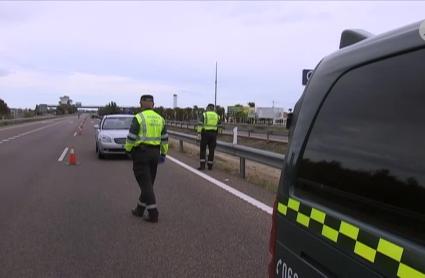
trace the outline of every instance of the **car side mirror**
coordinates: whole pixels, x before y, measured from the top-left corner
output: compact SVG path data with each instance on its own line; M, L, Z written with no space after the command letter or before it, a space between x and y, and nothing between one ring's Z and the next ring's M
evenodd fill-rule
M95 125L94 126L95 129L99 129L99 125L97 124Z

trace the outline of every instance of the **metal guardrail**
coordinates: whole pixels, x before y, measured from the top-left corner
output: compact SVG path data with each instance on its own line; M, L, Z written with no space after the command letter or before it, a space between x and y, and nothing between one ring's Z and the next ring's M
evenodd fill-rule
M282 136L288 136L288 130L282 125L265 125L240 123L222 123L221 128L228 130L232 130L236 125L240 131L251 133L266 134ZM182 128L193 128L198 123L195 121L183 121L167 120L167 124L174 126L179 126Z
M240 145L228 143L227 142L217 141L217 145L216 149L224 153L239 157L240 159L240 176L245 178L246 174L245 160L249 160L257 162L266 165L270 166L277 169L282 169L283 164L285 157L285 155L262 150ZM179 140L179 147L180 151L183 151L183 141L198 145L200 140L197 140L197 136L191 135L184 133L172 131L168 130L168 134L175 139Z
M277 132L272 130L264 129L248 128L245 126L239 127L239 125L228 124L224 124L219 126L219 133L224 134L231 135L232 133L233 127L237 126L239 132L245 132L246 135L239 133L237 137L250 138L260 140L264 140L268 142L286 143L285 139L287 138L287 133L281 132ZM197 123L192 121L193 122L171 121L167 121L167 125L178 128L182 129L195 130ZM275 136L275 138L272 138L272 135ZM277 136L282 137L280 138L276 137Z
M10 119L4 120L0 120L0 126L4 126L17 124L29 122L40 121L47 120L55 118L57 118L57 116L40 116L36 117L26 118Z

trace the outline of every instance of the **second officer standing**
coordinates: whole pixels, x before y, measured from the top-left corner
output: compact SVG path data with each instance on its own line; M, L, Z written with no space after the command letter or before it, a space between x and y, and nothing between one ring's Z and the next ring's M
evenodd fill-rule
M198 124L197 131L201 134L200 151L200 166L197 170L205 170L205 164L207 164L209 170L212 170L216 145L218 130L218 126L220 123L220 117L214 110L214 104L208 104L206 111L201 116ZM207 145L209 152L208 157L208 161L206 161L206 151Z
M125 150L130 153L133 160L133 169L135 177L139 185L141 191L137 205L132 211L132 214L138 217L143 217L145 210L148 210L148 217L146 220L150 222L158 222L159 215L153 187L156 176L158 163L164 163L168 149L168 136L164 118L153 110L154 102L153 96L149 95L143 95L140 100L140 104L142 109L140 113L136 114L131 125L125 146Z

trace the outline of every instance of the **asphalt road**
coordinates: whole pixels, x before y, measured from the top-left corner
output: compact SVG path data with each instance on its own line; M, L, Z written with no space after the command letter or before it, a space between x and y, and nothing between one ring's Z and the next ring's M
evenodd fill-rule
M94 151L94 130L90 119L86 122L81 135L74 134L84 118L70 117L64 119L27 124L0 129L0 277L265 277L269 256L267 251L271 220L270 214L235 196L169 159L165 164L160 166L155 187L160 215L159 223L153 224L132 216L129 211L135 206L139 191L131 169L131 161L125 158L98 160ZM270 206L272 196L252 188L238 180L234 186L256 198ZM71 146L75 148L79 165L69 166L63 161L58 161L65 148ZM220 173L213 171L212 176L223 177Z

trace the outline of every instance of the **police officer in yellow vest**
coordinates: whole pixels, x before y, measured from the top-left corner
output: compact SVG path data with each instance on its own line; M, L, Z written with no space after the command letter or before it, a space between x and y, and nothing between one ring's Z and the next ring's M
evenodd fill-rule
M153 96L149 95L143 95L140 100L142 111L135 116L132 122L126 142L125 146L125 150L130 153L133 160L133 169L135 177L139 185L141 192L137 206L132 210L132 214L138 217L143 217L145 210L148 210L148 216L145 220L151 222L158 222L158 212L155 195L153 190L153 186L156 175L158 163L165 163L165 158L168 151L168 136L164 118L153 110L154 103Z
M209 170L212 170L214 157L214 153L216 145L218 129L218 125L220 122L220 118L218 114L214 110L214 104L208 104L207 108L200 118L198 125L197 131L201 134L200 151L200 166L197 170L205 170L205 166L206 162ZM209 150L208 161L206 159L206 151L207 145Z

